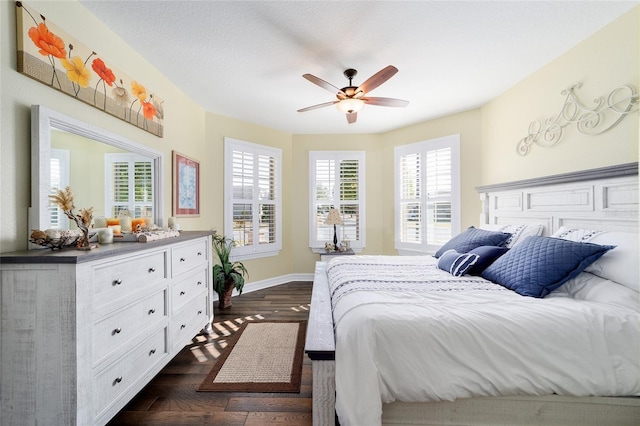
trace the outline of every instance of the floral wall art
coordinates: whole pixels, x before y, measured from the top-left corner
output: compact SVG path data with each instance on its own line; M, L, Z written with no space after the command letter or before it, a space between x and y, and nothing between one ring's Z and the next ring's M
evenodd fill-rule
M133 79L112 66L106 58L78 42L32 8L21 2L16 2L17 26L17 71L108 113L159 137L163 137L163 101L145 86L143 79Z

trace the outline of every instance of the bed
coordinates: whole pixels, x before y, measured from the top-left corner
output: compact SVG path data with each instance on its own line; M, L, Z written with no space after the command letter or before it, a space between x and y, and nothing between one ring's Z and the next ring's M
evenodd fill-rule
M638 290L638 164L634 163L599 169L478 188L483 204L478 227L473 227L460 234L480 236L481 247L507 246L502 255L484 265L485 269L471 276L474 267L486 259L465 246L469 238L449 242L434 256L348 256L317 263L305 350L313 365L313 425L334 425L337 413L343 426L388 424L469 425L475 424L568 425L638 424L640 411L640 321ZM582 267L557 271L563 278L554 277L557 253L575 253ZM533 273L551 275L549 286L529 286L522 270L523 260Z

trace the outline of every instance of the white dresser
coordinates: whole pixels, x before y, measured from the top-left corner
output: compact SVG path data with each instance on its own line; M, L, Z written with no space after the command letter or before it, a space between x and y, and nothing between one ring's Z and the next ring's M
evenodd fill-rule
M120 410L197 334L204 328L208 331L213 318L211 272L211 232L182 232L180 237L145 243L114 243L86 252L69 249L60 251L40 250L0 254L1 318L0 425L104 425Z

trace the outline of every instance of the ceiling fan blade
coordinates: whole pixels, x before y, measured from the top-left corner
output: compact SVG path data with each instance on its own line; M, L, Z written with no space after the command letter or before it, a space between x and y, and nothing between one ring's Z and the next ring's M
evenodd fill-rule
M391 65L389 65L378 72L372 76L359 86L355 93L360 93L365 94L371 91L379 86L385 82L398 72L397 68Z
M304 74L303 77L309 81L335 94L341 94L345 96L347 95L339 88L311 74Z
M364 97L360 99L367 104L379 106L394 107L406 107L409 103L409 101L398 99L378 97Z
M352 124L356 122L357 118L357 113L355 112L351 113L347 113L346 115L347 121L349 124Z
M328 106L335 104L339 102L337 99L336 101L328 102L311 106L297 110L297 112L304 112L320 108Z

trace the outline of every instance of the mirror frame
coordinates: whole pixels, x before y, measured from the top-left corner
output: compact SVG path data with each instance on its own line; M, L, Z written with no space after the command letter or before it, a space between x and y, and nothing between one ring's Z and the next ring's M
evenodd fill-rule
M57 112L40 105L32 105L31 110L31 206L29 210L29 236L34 229L45 230L51 228L49 204L51 181L50 157L51 153L51 130L55 128L75 134L137 154L145 156L152 159L155 173L153 184L155 189L153 206L155 223L161 226L163 218L163 196L164 192L163 177L163 153L159 151L103 129Z

